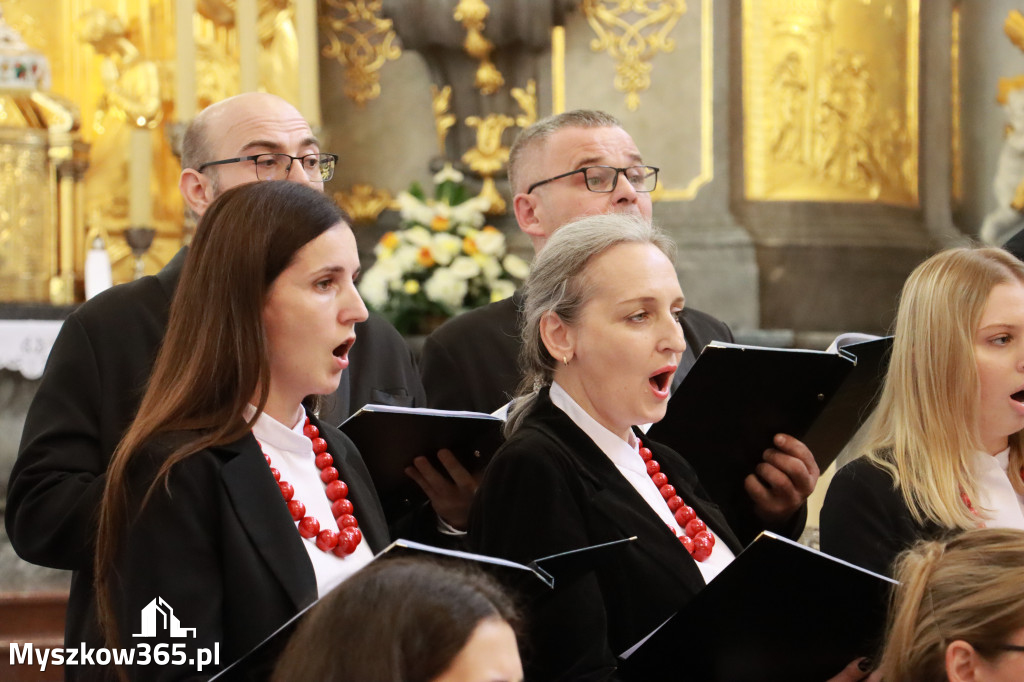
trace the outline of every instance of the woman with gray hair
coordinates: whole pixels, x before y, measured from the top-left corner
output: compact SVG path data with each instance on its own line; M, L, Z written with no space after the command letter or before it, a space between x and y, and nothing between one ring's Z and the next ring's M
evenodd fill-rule
M649 441L634 426L654 422L664 417L672 379L685 346L679 318L685 302L672 260L673 247L665 235L643 219L621 214L586 216L559 229L539 255L525 287L523 367L526 377L506 426L507 441L490 464L471 513L470 539L479 551L526 563L542 556L634 536L638 538L612 560L574 582L561 584L532 604L526 650L527 679L605 679L614 674L617 659L666 620L730 562L741 546L718 508L709 501L692 468L679 454Z

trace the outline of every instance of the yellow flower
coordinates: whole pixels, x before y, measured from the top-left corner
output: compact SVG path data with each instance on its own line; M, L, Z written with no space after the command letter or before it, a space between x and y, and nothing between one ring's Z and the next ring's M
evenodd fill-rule
M413 295L417 294L420 290L420 284L417 280L409 279L404 282L403 289L407 295Z
M463 240L463 250L466 254L470 255L474 255L479 253L476 243L471 236L466 236Z
M450 223L447 217L440 215L435 215L431 221L430 227L433 231L438 232L446 231L448 228Z
M417 263L426 269L436 264L429 247L421 247L417 256Z
M380 244L390 250L394 249L400 244L400 239L394 231L387 231L380 239Z
M495 227L491 225L487 225L482 228L483 233L484 232L493 233L500 233L500 230L499 230Z

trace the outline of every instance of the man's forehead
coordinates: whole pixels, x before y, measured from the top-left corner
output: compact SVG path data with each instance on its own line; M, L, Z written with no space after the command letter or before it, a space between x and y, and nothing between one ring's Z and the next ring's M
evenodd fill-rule
M563 165L570 161L578 163L582 160L597 159L606 156L617 156L625 155L637 161L641 160L641 156L631 136L622 128L615 126L589 127L573 127L561 128L550 135L545 144L539 146L548 158Z

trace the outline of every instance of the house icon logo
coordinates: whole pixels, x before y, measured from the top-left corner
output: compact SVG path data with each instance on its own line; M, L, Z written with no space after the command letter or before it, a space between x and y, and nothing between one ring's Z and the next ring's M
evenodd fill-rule
M196 628L182 628L178 619L173 612L173 608L159 596L154 599L141 610L141 616L142 632L132 636L148 638L156 637L158 632L166 632L171 637L196 637Z

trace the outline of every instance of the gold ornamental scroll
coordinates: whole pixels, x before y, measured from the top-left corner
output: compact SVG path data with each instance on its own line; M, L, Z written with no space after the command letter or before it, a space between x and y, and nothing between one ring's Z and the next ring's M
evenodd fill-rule
M745 192L751 200L873 202L912 207L918 205L919 0L796 0L772 3L744 0L742 10Z
M583 12L567 15L565 28L557 27L552 32L552 108L554 114L577 108L597 108L615 115L634 139L646 162L660 168L658 187L651 197L656 201L690 201L713 177L713 0L694 0L684 3L655 0L645 0L636 4L643 11L626 11L631 3L589 3L613 7L618 36L643 36L648 42L656 39L656 50L649 43L641 62L649 67L646 81L625 80L638 96L636 109L630 108L629 89L620 89L616 84L624 70L627 74L641 68L634 63L631 68L624 51L617 57L611 52L596 59L593 48L598 34ZM657 115L651 104L656 102L657 110L671 115Z

